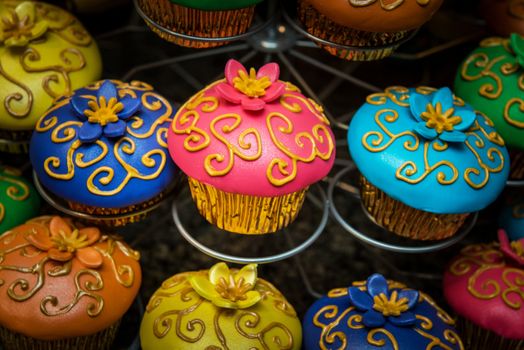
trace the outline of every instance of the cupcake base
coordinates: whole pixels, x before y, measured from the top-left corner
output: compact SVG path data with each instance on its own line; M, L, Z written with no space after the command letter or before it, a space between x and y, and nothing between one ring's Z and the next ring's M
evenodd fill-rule
M346 60L355 61L365 61L378 60L390 56L398 47L400 41L412 34L412 31L385 32L371 32L354 29L340 25L323 15L305 0L299 0L298 5L298 16L300 20L304 25L309 33L318 38L343 46L362 47L362 50L354 50L346 48L317 43L319 46L333 55ZM377 46L376 50L372 46Z
M459 317L456 324L458 330L464 343L465 349L478 350L485 349L508 350L520 350L524 349L524 340L517 340L504 338L493 332L482 328L467 320L461 317Z
M29 142L31 137L32 131L23 130L19 131L4 130L0 129L0 139L5 142L0 142L0 152L3 152L15 154L21 154L19 153L27 154L29 151Z
M92 335L79 337L56 340L42 340L36 339L17 333L11 331L5 328L0 326L0 338L3 350L65 350L69 349L82 350L109 350L116 336L120 323L120 321L108 328Z
M208 222L226 231L243 234L262 234L275 232L287 226L295 220L303 204L307 188L290 194L273 197L262 197L228 193L189 177L188 179L192 197L201 215L205 217Z
M174 4L169 0L139 0L139 5L143 12L155 22L164 27L181 34L205 38L220 38L234 36L245 33L251 25L254 15L255 6L232 10L216 11L207 11L190 8ZM195 48L209 48L228 44L224 41L216 42L197 41L185 39L174 36L159 29L146 21L151 30L164 39L181 46Z
M510 158L510 172L509 179L512 180L524 180L524 152L519 150L509 150Z
M410 207L390 197L382 191L373 185L363 177L361 177L361 187L360 194L364 207L376 223L380 226L400 236L417 240L441 240L453 236L459 229L463 225L469 214L436 214L423 211Z

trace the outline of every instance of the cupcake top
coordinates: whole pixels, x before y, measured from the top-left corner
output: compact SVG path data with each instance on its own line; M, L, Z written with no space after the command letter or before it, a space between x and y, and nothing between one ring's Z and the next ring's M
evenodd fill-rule
M491 29L497 34L507 36L514 32L524 35L524 2L521 0L480 0L480 12Z
M30 143L30 158L39 180L45 187L56 195L74 202L95 207L121 208L146 201L158 195L172 183L176 174L176 168L169 158L167 147L167 130L174 112L172 105L164 98L154 91L152 86L142 82L134 81L129 83L113 80L104 80L77 90L72 96L59 99L42 117L38 122Z
M305 350L321 349L364 350L429 349L433 347L452 350L463 349L462 342L455 330L453 319L433 301L431 297L424 293L406 288L403 284L393 281L387 281L381 274L373 274L367 281L355 282L351 287L334 289L314 303L307 311L303 324Z
M524 238L524 190L517 188L509 191L505 194L505 202L501 210L498 220L499 226L505 230L510 240L516 240Z
M459 69L455 81L455 93L479 111L487 115L493 122L498 131L509 146L524 149L524 41L524 37L513 33L509 39L497 38L491 38L483 40L478 48L469 55Z
M174 276L165 281L152 297L147 306L140 330L141 345L144 350L165 349L183 349L187 350L214 349L260 349L275 350L282 349L297 350L301 348L301 326L294 309L280 292L270 283L257 277L256 265L250 264L239 270L229 269L225 263L218 263L208 271L185 272Z
M0 166L0 235L6 231L14 227L23 223L27 220L37 215L40 208L40 198L31 183L21 176L21 172L17 169L9 167Z
M226 1L214 0L169 0L174 4L196 9L202 10L213 11L230 10L243 8L258 4L264 0L230 0Z
M17 227L0 237L0 325L12 331L41 340L55 340L94 334L113 325L121 318L131 305L138 292L141 282L141 272L139 264L139 253L132 250L117 236L106 235L95 227L85 227L66 218L56 216L35 218L22 225Z
M271 62L256 71L252 68L249 72L237 61L229 59L225 71L226 79L215 82L194 96L180 108L173 120L169 133L169 151L174 161L188 176L226 192L268 197L288 194L304 189L326 176L333 165L335 156L334 137L321 106L306 97L293 84L279 81L279 66Z
M383 93L372 94L354 116L349 127L348 135L349 151L360 172L370 182L391 197L419 210L440 214L457 214L477 211L484 208L496 199L505 186L509 170L509 157L502 138L497 134L490 120L453 95L447 87L439 90L426 87L411 89L400 87L390 87Z
M374 32L393 32L414 29L419 27L430 19L433 15L441 6L443 0L338 0L301 0L309 3L318 11L338 24L360 30Z
M484 329L491 331L505 338L514 339L524 339L524 327L518 326L524 324L524 239L509 242L506 232L499 230L499 242L488 244L476 244L465 247L457 257L452 260L444 275L444 295L448 303L454 310L459 315Z
M0 129L13 130L32 130L36 122L59 96L71 94L73 90L97 80L101 74L101 59L96 43L74 16L59 8L42 2L18 1L7 0L0 3L0 75L2 79L2 89L0 89Z

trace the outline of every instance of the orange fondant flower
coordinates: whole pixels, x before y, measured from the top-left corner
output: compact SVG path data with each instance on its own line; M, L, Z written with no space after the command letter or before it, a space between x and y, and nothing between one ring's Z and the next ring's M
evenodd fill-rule
M15 10L8 10L7 14L2 14L0 17L0 42L9 47L22 47L27 45L31 41L37 39L46 33L48 26L46 21L36 19L36 12L34 3L26 1L18 5Z
M26 236L27 241L40 250L47 252L49 257L53 260L62 262L66 262L76 257L82 264L89 268L97 268L101 266L103 262L103 258L101 254L91 246L95 243L99 241L101 235L99 229L95 227L82 228L80 229L73 227L61 217L56 216L51 219L48 232L38 231L35 234Z

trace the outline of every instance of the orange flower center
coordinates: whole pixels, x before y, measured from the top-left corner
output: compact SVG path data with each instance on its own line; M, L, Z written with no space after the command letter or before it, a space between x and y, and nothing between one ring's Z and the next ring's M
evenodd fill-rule
M248 283L244 283L244 279L240 278L236 283L232 275L229 275L229 282L223 277L220 278L218 283L214 286L216 290L222 298L230 300L234 302L240 300L247 300L246 293L252 289L252 285Z
M398 295L397 291L393 291L389 300L384 293L374 296L374 302L373 309L381 313L386 317L391 316L399 316L403 312L408 311L408 299L404 298L398 299Z
M17 38L24 37L31 37L31 32L34 26L34 23L31 23L29 16L24 16L21 20L16 12L11 10L10 13L11 19L7 16L2 17L1 22L4 39L5 40L12 37Z
M250 68L249 75L241 69L238 73L238 76L233 79L234 88L246 95L250 97L256 98L265 95L266 91L265 91L272 83L268 77L263 77L259 79L256 76L256 72L254 68Z
M521 257L524 257L524 248L523 244L519 241L514 241L512 242L511 243L511 247L514 252Z
M442 106L440 102L438 102L435 107L432 104L428 104L426 111L422 113L421 118L425 121L428 128L435 129L439 134L445 131L452 131L454 126L460 123L463 120L457 116L452 116L454 112L454 108L451 108L446 111L442 112Z
M60 251L73 253L77 250L86 247L88 244L88 237L84 234L80 235L78 229L74 229L71 234L67 234L63 231L60 231L59 234L52 238L51 239L56 248Z
M89 101L87 105L91 108L86 110L85 109L84 114L88 117L88 121L92 123L97 123L104 126L110 123L118 121L118 113L124 109L123 104L114 97L110 98L107 102L105 96L100 96L97 103L97 101Z

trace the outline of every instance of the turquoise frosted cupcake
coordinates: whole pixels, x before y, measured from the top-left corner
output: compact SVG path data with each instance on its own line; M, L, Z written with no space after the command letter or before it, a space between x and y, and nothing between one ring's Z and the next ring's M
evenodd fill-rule
M491 121L454 96L447 87L439 90L425 87L410 89L402 87L390 87L383 92L368 96L367 101L356 113L349 127L348 135L349 151L361 174L361 196L364 207L377 224L399 235L420 240L443 239L454 235L470 213L483 209L496 199L505 186L509 170L509 157L503 140L495 130Z

